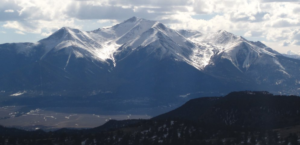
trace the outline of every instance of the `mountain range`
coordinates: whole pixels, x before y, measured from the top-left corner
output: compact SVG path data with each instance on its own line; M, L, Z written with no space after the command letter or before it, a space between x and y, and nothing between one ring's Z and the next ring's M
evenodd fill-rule
M84 31L67 27L63 27L48 37L35 43L8 43L0 45L0 66L2 70L0 74L0 95L2 96L1 105L16 105L42 107L59 107L63 106L76 107L80 106L91 107L101 107L105 110L115 109L119 110L134 109L140 107L152 108L158 105L162 108L170 106L177 106L194 97L223 95L232 91L251 90L259 91L263 90L278 94L293 94L298 95L300 91L300 60L287 57L260 42L249 41L244 38L222 30L206 33L193 30L174 30L159 22L133 17L123 22L110 27L89 31Z

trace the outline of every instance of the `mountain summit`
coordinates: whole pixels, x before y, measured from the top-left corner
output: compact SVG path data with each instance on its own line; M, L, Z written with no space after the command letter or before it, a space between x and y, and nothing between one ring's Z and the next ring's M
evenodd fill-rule
M76 29L64 27L55 32L47 38L41 40L37 43L16 43L0 45L0 66L6 69L0 72L0 95L12 99L11 96L37 98L41 97L49 99L48 103L37 102L49 107L55 107L67 104L71 106L89 106L100 107L96 102L106 103L104 110L109 108L132 109L139 107L153 108L155 106L161 109L165 106L172 106L184 103L188 99L195 97L227 94L232 91L249 90L259 91L263 90L278 94L299 94L300 82L300 60L289 58L279 53L260 42L249 41L244 38L222 30L211 33L207 33L191 30L174 30L159 22L133 17L121 23L107 28L101 28L91 31L83 31ZM11 104L28 105L28 101L15 101ZM90 104L83 104L90 101L94 103ZM57 104L57 99L63 102ZM85 101L77 101L84 98ZM62 97L67 99L60 100Z

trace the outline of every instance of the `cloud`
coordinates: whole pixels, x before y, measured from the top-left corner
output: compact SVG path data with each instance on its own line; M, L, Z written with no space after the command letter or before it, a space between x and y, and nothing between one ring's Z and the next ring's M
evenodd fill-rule
M8 13L13 13L15 11L11 9L8 9L3 12Z
M268 19L268 15L270 15L266 12L262 12L260 13L253 14L249 13L235 13L232 15L231 16L231 21L237 22L241 21L256 22L264 21Z
M263 35L263 31L248 31L243 35L246 37L259 37Z
M287 27L300 26L300 22L297 20L285 19L281 19L276 21L272 24L272 27Z
M76 21L95 20L101 23L101 20L105 20L113 22L112 24L122 21L133 16L141 17L146 19L159 20L164 16L174 14L178 12L186 12L190 10L186 6L191 3L192 0L188 1L184 0L167 0L163 1L159 0L144 1L136 0L130 0L126 1L122 0L95 0L91 1L87 0L68 0L64 1L42 0L44 1L36 0L22 0L6 1L0 1L0 21L4 22L3 27L29 33L39 33L43 35L48 34L59 27L65 26L74 27L81 27ZM8 11L14 10L14 13L8 13Z
M296 29L298 30L294 30L292 33L292 39L299 40L300 42L300 29Z
M288 49L287 54L292 55L300 55L300 51L290 50L289 51Z
M294 45L300 46L300 40L296 40L291 43Z
M95 27L101 27L115 24L131 17L135 16L147 19L160 21L175 29L194 29L205 32L216 31L221 29L248 37L253 37L267 41L275 41L279 45L289 41L290 46L299 43L298 34L295 34L297 29L300 29L300 0L238 0L179 0L88 0L67 0L63 1L51 0L2 0L0 3L0 20L3 30L8 29L25 33L31 33L40 34L43 38L63 26L67 26L76 28L89 27L85 26L89 21L93 21Z
M71 17L84 20L85 19L106 19L123 20L129 18L133 16L141 17L147 19L160 19L158 18L178 13L179 12L187 12L190 10L184 6L177 6L180 4L186 4L186 1L175 1L167 5L166 1L152 1L148 2L144 1L137 1L134 3L129 3L130 1L111 1L108 3L86 2L75 2L69 5L66 11L66 14ZM134 0L130 2L135 2Z
M66 16L65 12L64 12L69 4L73 2L70 0L61 1L43 0L44 1L36 0L14 0L12 1L6 0L0 2L0 21L15 20L21 21L42 20L49 20L67 18L64 16ZM12 12L12 10L14 11L13 15L7 15L7 12ZM6 17L7 18L3 18L2 16Z
M8 21L2 26L5 28L14 29L18 31L29 33L33 33L40 34L43 36L47 36L49 35L60 28L65 26L69 26L75 28L79 28L80 30L80 27L75 24L74 23L74 19L69 19L71 20L67 20L63 21L62 20L44 21L37 21L39 20L33 21ZM54 24L56 25L53 25Z
M114 5L127 5L144 6L157 6L161 7L178 6L182 6L189 5L193 3L193 0L109 0L109 4Z
M287 37L283 43L282 42L282 46L289 46L293 45L296 46L300 46L300 29L295 29L297 30L291 30L286 32L285 34L286 34L285 36Z
M17 29L15 30L26 32L26 31L34 33L38 33L38 30L35 29L38 27L37 24L32 24L31 22L25 21L20 22L16 21L7 21L9 22L5 22L7 23L2 26L6 28Z
M292 43L286 41L282 43L282 46L288 46Z
M262 0L262 2L300 2L300 0Z
M97 22L102 24L107 23L111 25L114 25L118 23L118 21L117 20L107 19L100 19L102 20L98 20Z
M219 29L228 30L233 30L234 24L229 20L227 15L217 15L211 19L209 20L198 19L198 20L191 17L192 16L187 16L184 14L175 14L177 15L173 15L167 18L169 21L174 23L170 23L169 26L174 29L195 29L199 31L207 32L221 30Z
M294 14L295 13L299 13L300 11L300 7L297 7L293 9Z
M17 30L15 32L42 34L40 35L51 34L55 30L59 29L60 27L67 26L78 28L79 26L74 23L74 19L69 17L65 12L68 5L73 2L69 0L64 1L60 1L42 0L44 1L36 0L16 0L12 1L0 1L0 19L4 24L2 25L4 28ZM4 11L8 9L14 10L14 13L7 13ZM1 12L2 9L6 9L4 10ZM22 33L17 33L20 34Z
M25 35L25 33L21 31L16 31L15 33L23 35Z
M67 10L67 15L74 18L83 19L117 19L128 18L133 15L135 14L134 10L130 8L124 8L116 6L102 6L100 5L96 6L84 4L71 4ZM73 10L76 8L76 11Z

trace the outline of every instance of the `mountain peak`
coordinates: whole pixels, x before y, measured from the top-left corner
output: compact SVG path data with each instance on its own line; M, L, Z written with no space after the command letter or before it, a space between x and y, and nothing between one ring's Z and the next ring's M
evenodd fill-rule
M55 32L53 34L61 32L68 33L75 32L76 33L81 32L81 30L74 28L64 26L64 27L61 28Z
M68 30L72 28L65 26L61 28L57 31L62 30Z
M225 30L219 29L221 30L216 31L219 33L229 33Z
M231 33L226 31L227 30L218 30L217 32L217 36L219 33L219 35L224 36L233 37L237 37L237 36Z
M76 35L78 35L80 33L81 36L83 32L78 29L76 29L68 27L63 27L61 28L48 37L44 39L40 40L40 42L48 40L53 40L57 41L70 40L78 39Z
M187 38L195 36L199 37L203 35L202 33L196 30L190 30L181 29L177 31L179 32L178 33Z
M132 17L124 21L125 22L134 22L140 19L142 19L135 16Z
M161 23L157 22L156 25L155 23L153 27L163 30L166 30L167 29L165 25Z

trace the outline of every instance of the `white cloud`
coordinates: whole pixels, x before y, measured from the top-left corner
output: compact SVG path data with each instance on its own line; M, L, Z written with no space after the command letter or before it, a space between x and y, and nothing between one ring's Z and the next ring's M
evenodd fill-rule
M262 2L300 2L299 0L262 0Z
M97 21L98 23L102 24L106 23L107 24L114 25L118 23L118 21L113 19L101 19Z
M287 27L300 26L300 24L299 20L287 19L281 19L274 21L274 23L272 25L272 27Z
M292 42L284 41L281 46L289 46L291 43Z
M294 45L300 46L300 40L295 40L291 43Z
M244 36L249 37L261 37L263 35L263 31L247 31L244 35Z
M285 43L286 47L299 45L300 38L297 30L300 29L300 0L237 0L151 0L66 0L62 1L52 0L5 0L0 2L0 22L4 23L2 26L7 29L11 29L25 33L34 33L42 35L44 37L49 35L54 31L64 26L79 28L83 27L79 22L90 20L95 20L100 27L115 24L133 16L143 17L142 18L160 21L173 28L178 29L196 29L200 31L214 31L222 29L249 37L254 37L265 41L277 43L277 47ZM201 16L195 19L195 15ZM207 15L210 19L204 19Z
M42 20L26 21L9 21L4 24L3 27L17 30L23 32L40 34L43 36L48 36L55 31L61 28L62 27L67 26L80 29L80 26L79 26L74 23L74 19L71 19L67 20L60 20L46 21Z
M3 12L8 13L13 13L15 11L11 9L8 9Z

